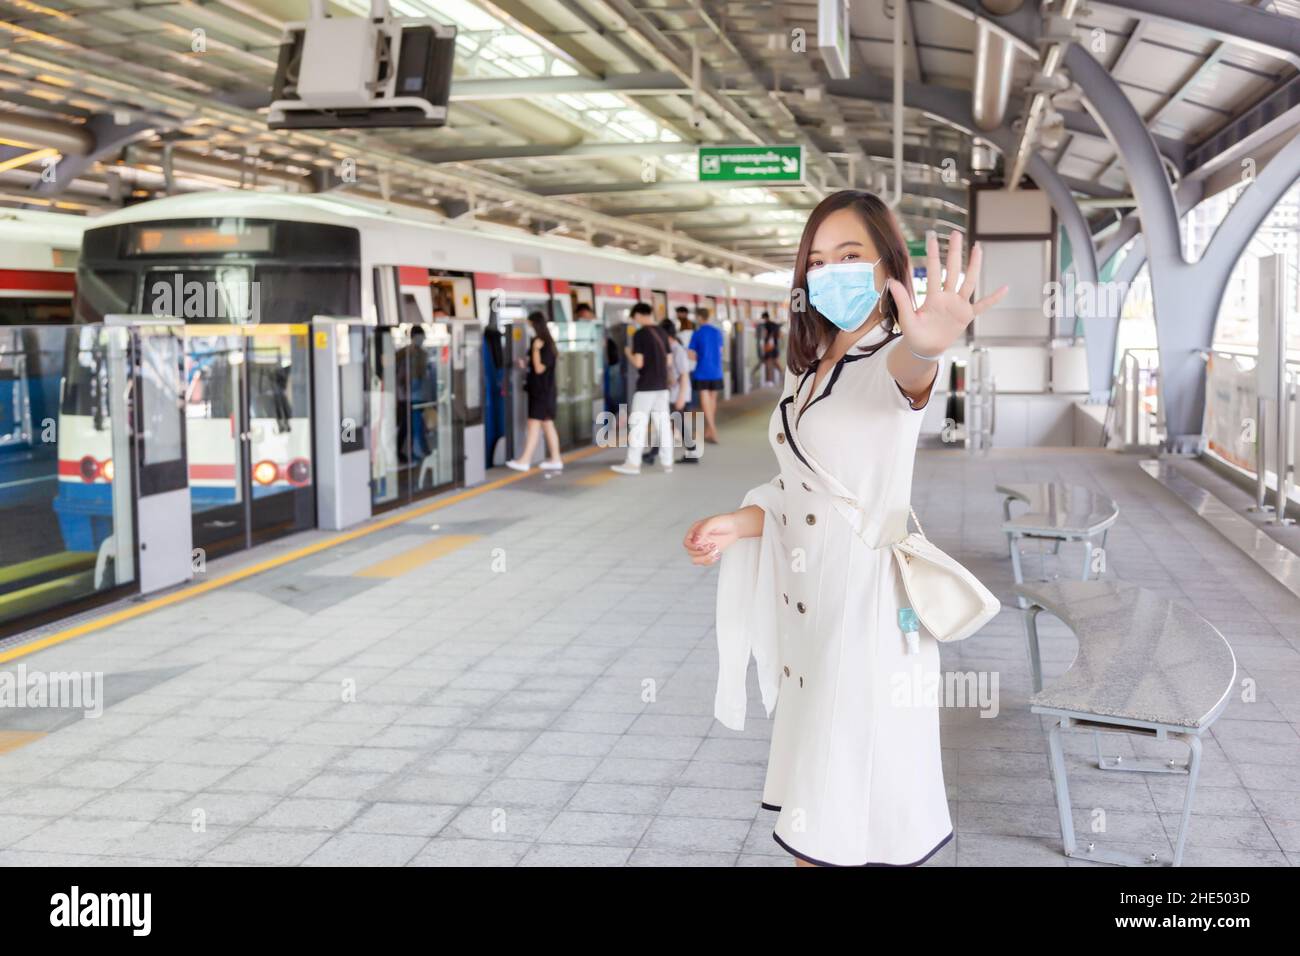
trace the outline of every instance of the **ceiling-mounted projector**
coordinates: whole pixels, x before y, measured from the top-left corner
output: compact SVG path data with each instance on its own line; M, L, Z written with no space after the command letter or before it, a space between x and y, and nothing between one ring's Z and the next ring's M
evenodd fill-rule
M312 0L309 20L286 24L277 66L268 121L270 129L319 129L425 126L445 126L454 57L456 28L430 19L396 19L390 16L387 0L372 0L370 18L326 16L323 0Z

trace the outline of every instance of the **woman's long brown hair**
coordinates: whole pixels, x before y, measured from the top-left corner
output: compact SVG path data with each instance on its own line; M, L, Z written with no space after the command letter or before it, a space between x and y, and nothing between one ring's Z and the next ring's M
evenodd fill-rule
M843 190L827 196L813 209L805 226L799 246L793 274L790 313L791 317L788 350L788 368L798 376L817 363L819 348L830 341L838 331L837 327L813 308L809 299L807 283L807 267L811 244L818 228L828 215L841 209L850 208L856 212L867 230L882 260L887 276L903 284L911 297L912 289L910 258L906 242L891 210L877 195L863 190ZM880 301L882 323L887 331L893 331L898 325L898 313L891 294L885 289Z
M542 340L544 348L548 353L554 353L557 348L555 341L550 331L548 321L545 315L539 311L533 311L528 315L527 319L536 337Z

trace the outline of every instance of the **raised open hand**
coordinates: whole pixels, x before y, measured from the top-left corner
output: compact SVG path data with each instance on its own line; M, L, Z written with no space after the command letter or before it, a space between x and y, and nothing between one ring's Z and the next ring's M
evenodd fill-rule
M888 287L896 304L905 344L915 353L927 356L938 355L952 345L976 316L1000 301L1009 289L1005 285L982 299L972 301L982 260L982 248L978 242L973 247L960 289L957 284L962 278L962 234L955 231L950 234L946 273L941 270L937 235L932 231L927 233L926 246L927 291L923 304L915 309L904 285L893 279L888 280Z

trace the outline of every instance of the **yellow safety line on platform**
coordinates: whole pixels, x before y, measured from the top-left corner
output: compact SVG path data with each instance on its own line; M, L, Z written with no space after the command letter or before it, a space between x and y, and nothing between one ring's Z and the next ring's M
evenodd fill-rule
M446 535L417 546L356 572L355 576L366 578L395 578L453 552L473 542L480 540L481 535Z
M538 468L528 472L516 473L489 483L471 488L421 506L393 514L356 529L346 531L271 559L248 566L213 579L184 587L177 591L134 605L0 653L1 664L104 628L143 616L155 610L175 604L351 541L519 481L538 473ZM563 456L566 462L577 461L608 449L594 445Z
M47 735L43 732L29 731L6 731L0 730L0 754L10 752L42 738Z
M611 471L607 470L582 477L574 481L574 484L590 487L600 485L620 476Z

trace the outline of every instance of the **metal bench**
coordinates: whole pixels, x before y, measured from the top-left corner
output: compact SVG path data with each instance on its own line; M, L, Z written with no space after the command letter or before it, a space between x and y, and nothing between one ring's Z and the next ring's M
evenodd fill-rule
M1087 580L1091 575L1094 539L1100 536L1103 548L1109 527L1118 519L1119 507L1113 500L1083 487L1052 482L998 484L995 489L1003 496L1004 530L1013 564L1014 578L1018 584L1024 581L1019 541L1028 538L1056 540L1054 552L1059 552L1060 543L1070 541L1086 542L1082 579ZM1029 505L1027 510L1013 517L1012 505L1015 501Z
M1125 865L1181 865L1189 826L1201 755L1201 737L1226 707L1238 671L1231 647L1214 626L1187 607L1132 584L1114 579L1020 584L1014 588L1025 604L1024 615L1034 693L1029 699L1031 711L1054 718L1048 735L1050 764L1066 856ZM1080 853L1075 839L1061 731L1073 727L1097 731L1098 768L1105 770L1186 774L1188 778L1181 821L1171 861L1161 861L1156 853L1143 856L1099 847L1090 841ZM1037 615L1046 610L1071 628L1078 640L1078 653L1068 669L1044 690L1038 641ZM1099 732L1133 734L1158 740L1177 739L1189 747L1189 760L1183 766L1172 761L1103 759Z

